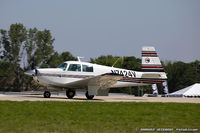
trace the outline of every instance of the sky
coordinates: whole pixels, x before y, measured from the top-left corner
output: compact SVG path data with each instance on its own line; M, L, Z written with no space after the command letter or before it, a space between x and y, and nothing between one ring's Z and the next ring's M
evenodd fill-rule
M41 30L47 29L51 31L52 35L55 39L54 45L54 49L60 53L66 51L71 52L73 56L83 56L85 61L89 61L90 58L96 58L101 55L126 56L134 56L140 58L141 56L141 46L155 46L161 60L166 61L178 61L191 62L196 60L200 60L200 0L0 0L0 29L4 29L8 30L11 24L22 23L27 28L33 28L35 27Z

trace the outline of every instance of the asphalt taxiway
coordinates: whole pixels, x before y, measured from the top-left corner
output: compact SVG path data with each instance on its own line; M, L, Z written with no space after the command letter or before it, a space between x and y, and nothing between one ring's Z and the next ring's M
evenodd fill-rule
M72 102L76 101L87 102L125 102L157 102L170 103L168 102L175 103L200 103L200 98L186 98L168 97L136 97L131 95L123 94L110 93L109 96L95 96L93 100L87 100L85 96L84 95L80 93L76 95L73 99L69 99L63 94L52 94L51 98L44 98L42 94L40 93L3 93L5 94L0 94L0 101L61 101Z

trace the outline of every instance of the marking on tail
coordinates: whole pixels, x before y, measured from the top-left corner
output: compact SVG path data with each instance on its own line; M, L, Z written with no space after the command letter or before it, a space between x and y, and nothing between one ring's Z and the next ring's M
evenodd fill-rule
M148 70L151 71L164 71L164 70L161 64L160 60L154 47L150 46L144 46L146 47L142 47L142 54L141 52L142 56L142 69L148 71Z

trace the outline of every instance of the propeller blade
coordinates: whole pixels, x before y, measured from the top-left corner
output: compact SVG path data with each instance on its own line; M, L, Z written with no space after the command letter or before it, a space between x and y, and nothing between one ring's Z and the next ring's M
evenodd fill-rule
M34 76L36 74L36 70L34 68L33 70L29 70L23 73L26 75L30 76Z
M35 69L35 65L34 61L31 65L31 68L32 70Z

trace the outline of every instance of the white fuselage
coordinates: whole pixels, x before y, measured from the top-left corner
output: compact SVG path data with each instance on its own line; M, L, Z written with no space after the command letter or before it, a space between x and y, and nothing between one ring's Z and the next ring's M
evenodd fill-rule
M85 62L73 61L66 61L64 65L58 68L53 68L37 69L36 75L34 76L34 80L35 80L41 85L50 87L65 88L75 88L79 89L87 87L88 86L82 85L72 86L71 83L81 80L82 80L108 73L113 73L123 75L124 77L116 82L115 84L110 87L111 88L123 87L134 86L146 85L154 83L158 83L162 82L167 79L165 72L142 72L130 70L122 69L111 67L100 65ZM160 75L156 78L155 75Z

